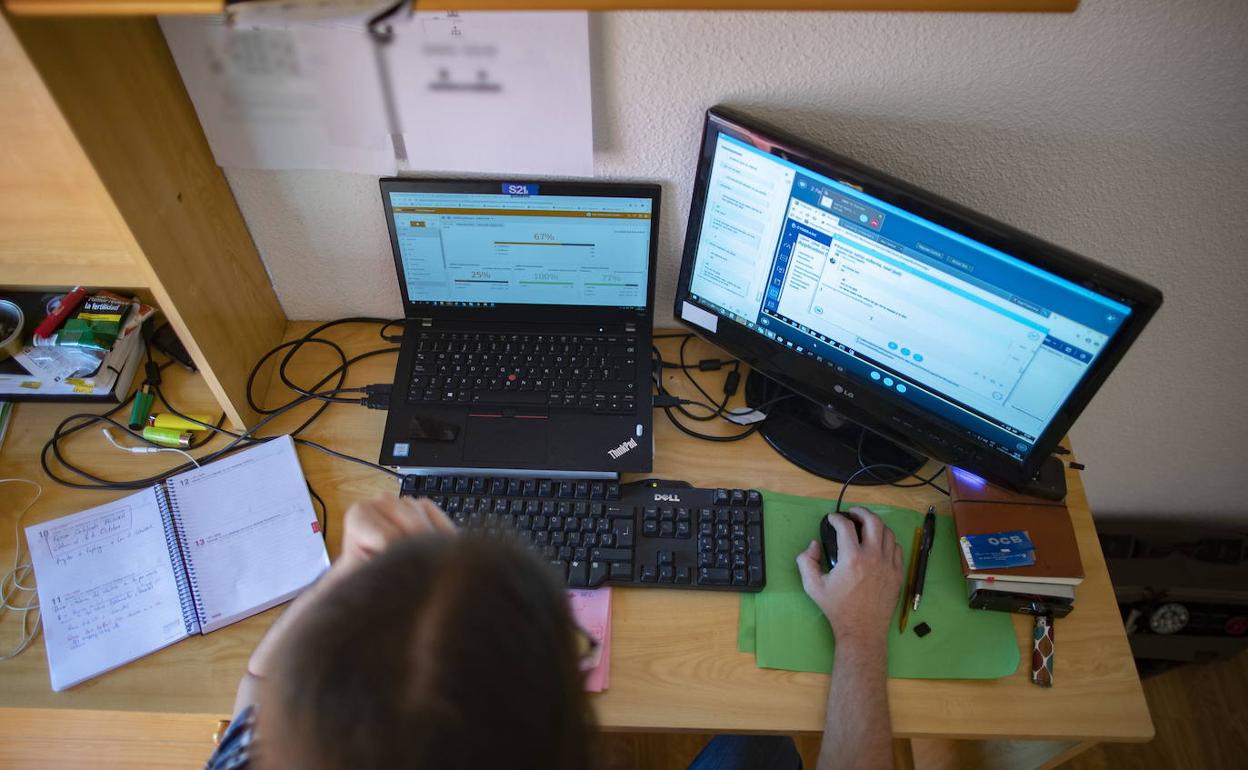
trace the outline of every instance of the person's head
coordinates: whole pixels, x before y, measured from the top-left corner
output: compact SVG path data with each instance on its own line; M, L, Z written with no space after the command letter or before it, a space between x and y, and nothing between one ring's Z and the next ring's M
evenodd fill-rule
M578 665L579 641L563 590L547 566L519 548L475 537L424 536L397 543L333 585L319 605L292 628L276 667L264 684L258 704L257 752L261 769L319 770L423 768L446 770L489 768L582 769L589 765L591 718Z

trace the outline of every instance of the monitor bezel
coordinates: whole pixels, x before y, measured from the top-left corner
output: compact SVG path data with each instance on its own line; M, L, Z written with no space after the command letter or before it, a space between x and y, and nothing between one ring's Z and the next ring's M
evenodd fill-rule
M543 322L580 321L588 319L618 320L651 318L655 300L655 275L657 267L658 233L662 189L656 184L624 182L570 182L527 178L461 179L402 177L389 177L378 180L384 215L406 318L436 317L447 321L478 321L486 319L501 323L524 323L539 319ZM647 198L651 200L650 238L647 267L646 303L643 308L606 305L557 305L534 303L497 303L492 306L467 306L441 305L431 301L411 300L406 283L391 202L390 193L426 192L433 193L501 194L503 185L536 185L539 196L626 198Z
M1019 488L1031 480L1161 305L1163 295L1155 287L853 160L814 145L728 107L716 106L706 112L674 306L674 317L692 331L747 363L752 368L819 404L829 406L868 429L940 461ZM1132 311L1022 461L986 447L932 414L909 408L892 394L793 351L691 299L690 286L717 139L721 131L824 176L851 184L867 193L1130 307ZM715 332L684 318L682 309L686 300L717 316Z

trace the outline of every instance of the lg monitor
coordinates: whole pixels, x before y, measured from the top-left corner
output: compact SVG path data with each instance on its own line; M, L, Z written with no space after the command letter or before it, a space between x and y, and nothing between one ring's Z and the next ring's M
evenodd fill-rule
M843 481L867 465L896 465L858 477L865 482L893 481L932 458L1018 489L1053 497L1062 493L1041 474L1058 443L1162 303L1161 292L1149 285L852 160L814 146L733 111L716 106L707 112L675 304L675 317L752 368L746 399L769 407L760 432L781 453L814 473Z

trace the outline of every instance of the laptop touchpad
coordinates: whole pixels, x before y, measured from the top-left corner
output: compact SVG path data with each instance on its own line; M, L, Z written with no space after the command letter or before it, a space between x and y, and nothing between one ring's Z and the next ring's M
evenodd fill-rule
M513 417L476 417L468 416L464 456L485 463L505 465L511 467L534 467L534 463L546 462L548 452L548 420Z

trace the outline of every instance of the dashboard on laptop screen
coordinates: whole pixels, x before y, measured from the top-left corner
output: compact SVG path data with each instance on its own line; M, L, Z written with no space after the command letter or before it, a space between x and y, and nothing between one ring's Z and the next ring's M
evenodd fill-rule
M688 293L696 302L790 349L849 374L886 396L961 426L975 441L1022 460L1132 312L1127 306L820 174L768 153L726 134L718 135Z
M390 192L390 205L408 300L444 305L477 306L520 304L641 308L646 307L653 203L648 198L460 193Z

